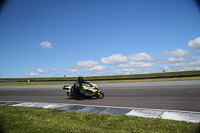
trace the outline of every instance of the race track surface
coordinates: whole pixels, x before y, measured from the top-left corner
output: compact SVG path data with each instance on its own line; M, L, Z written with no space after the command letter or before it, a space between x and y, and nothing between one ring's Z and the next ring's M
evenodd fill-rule
M54 103L77 104L91 105L112 106L125 107L140 108L163 109L173 110L177 110L190 111L200 112L200 80L194 81L179 81L157 82L152 82L130 83L103 84L98 84L99 88L104 92L105 96L103 99L97 99L93 98L91 99L77 100L71 99L67 97L65 91L62 89L63 85L53 85L31 86L0 86L0 101L13 101L36 102L47 102Z

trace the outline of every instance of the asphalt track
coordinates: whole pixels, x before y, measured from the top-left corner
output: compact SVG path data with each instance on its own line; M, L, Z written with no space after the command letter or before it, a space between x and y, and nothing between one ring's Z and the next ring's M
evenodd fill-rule
M142 108L161 109L176 110L189 111L200 112L200 80L195 80L193 81L179 81L157 82L152 82L130 83L126 83L104 84L98 84L99 88L104 92L105 96L103 99L97 99L93 98L91 99L77 100L71 99L67 97L65 91L62 89L63 85L53 85L31 86L0 86L0 101L13 101L36 102L41 102L58 103L73 104L90 105L113 106L121 107Z

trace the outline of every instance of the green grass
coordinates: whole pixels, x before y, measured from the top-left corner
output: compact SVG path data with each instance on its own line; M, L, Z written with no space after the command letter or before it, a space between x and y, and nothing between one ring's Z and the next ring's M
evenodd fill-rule
M132 133L136 132L147 133L152 133L158 132L160 133L165 132L174 133L172 132L179 133L196 133L200 131L200 123L190 123L177 121L157 119L145 118L121 115L110 115L112 114L103 115L96 113L82 113L65 111L61 111L53 109L30 108L22 107L0 106L0 127L2 132L15 133L32 132L30 133L39 132L48 132L52 133L59 132L73 133L71 132L92 133L103 133L101 132L110 133Z
M183 72L176 72L162 73L144 74L128 75L124 75L106 76L101 76L87 77L83 77L90 82L97 83L118 83L137 82L145 82L164 81L171 81L190 80L200 80L200 71L185 71ZM73 84L77 79L77 77L65 77L67 78L61 77L58 77L54 78L0 78L0 86L11 85L47 85L66 84ZM6 81L18 81L16 82L4 82ZM27 82L29 80L32 82Z
M122 75L106 76L99 76L87 77L83 77L87 80L99 80L122 79L130 78L133 79L141 79L158 78L179 77L183 77L200 76L200 71L185 71L181 72L172 72L160 73L144 74L140 74L126 75ZM11 80L21 82L27 82L29 80L33 82L41 81L49 81L47 80L56 81L73 81L77 80L77 77L53 77L49 78L0 78L0 82L2 80Z
M170 78L166 78L150 79L143 79L127 80L111 80L95 81L89 81L89 82L98 84L101 83L120 83L137 82L148 82L165 81L176 81L193 80L200 80L200 76L196 76L194 77L186 77ZM0 86L8 86L25 85L57 85L72 84L75 82L73 81L57 81L49 82L45 81L43 82L0 82Z

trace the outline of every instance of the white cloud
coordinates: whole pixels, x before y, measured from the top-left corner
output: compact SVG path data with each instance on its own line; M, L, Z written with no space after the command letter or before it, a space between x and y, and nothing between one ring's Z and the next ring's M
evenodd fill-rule
M122 71L125 72L135 72L136 69L130 68L123 68Z
M52 49L53 48L51 43L47 41L43 41L45 42L40 43L40 46L44 49Z
M124 75L124 72L120 70L116 70L112 71L113 74L116 75L114 74L119 75Z
M50 71L54 72L58 72L57 71L55 68L51 68Z
M101 59L101 62L105 64L112 65L124 63L128 61L128 58L127 57L122 55L123 54L113 54L112 56L106 57Z
M176 63L175 66L182 67L200 67L200 60L195 60L197 61L193 61L181 63Z
M91 68L87 68L83 70L87 71L104 71L108 69L107 67L101 65L99 66L95 66Z
M134 74L135 72L135 70L130 68L125 68L121 70L118 70L112 71L113 75L125 75Z
M180 62L184 60L184 58L182 57L172 57L170 58L166 59L168 60L162 60L162 59L158 61L158 64L171 64Z
M128 59L132 60L133 61L153 61L154 59L149 55L147 53L141 52L142 53L133 54L129 56L128 55Z
M65 69L65 72L78 73L82 73L77 69Z
M157 61L157 64L169 64L167 60L161 59Z
M180 49L181 48L178 48L174 50L167 50L163 51L163 54L169 54L173 57L183 57L189 54L188 51Z
M200 70L200 67L190 68L192 67L188 68L184 68L183 71L189 71Z
M192 48L193 49L200 49L200 37L197 37L197 38L188 42L188 47Z
M107 75L107 72L103 72L105 71L101 72L93 73L92 76L103 76Z
M91 68L99 64L100 63L90 60L86 60L88 61L79 61L77 62L77 66L81 67L90 68Z
M183 50L179 48L172 50L167 50L163 51L163 54L169 54L171 57L166 60L162 59L157 62L159 64L170 64L177 63L181 62L185 60L185 56L189 55L189 52L185 50Z
M34 77L39 75L36 73L31 72L29 73L24 76L25 78L29 78Z
M43 73L48 73L48 71L43 70L40 68L36 70L36 72Z
M122 64L118 65L118 68L131 68L129 67L134 68L141 68L150 67L154 66L150 63L140 62L131 61L125 64Z
M179 58L170 57L172 58L168 58L168 62L171 63L175 63L183 61L185 59L182 57L177 57Z

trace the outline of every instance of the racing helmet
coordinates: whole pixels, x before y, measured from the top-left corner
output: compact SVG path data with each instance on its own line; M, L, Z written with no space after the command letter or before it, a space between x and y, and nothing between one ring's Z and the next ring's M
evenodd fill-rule
M79 76L78 81L80 83L82 83L84 80L82 76Z

